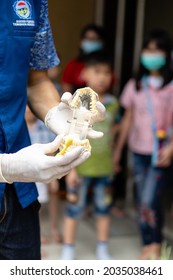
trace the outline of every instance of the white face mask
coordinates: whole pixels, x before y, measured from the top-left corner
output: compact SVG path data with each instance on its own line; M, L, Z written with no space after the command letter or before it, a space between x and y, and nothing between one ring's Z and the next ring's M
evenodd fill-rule
M86 53L90 53L95 51L99 51L99 50L103 49L103 43L99 41L94 41L86 39L82 41L81 45L81 49Z
M149 86L151 86L153 88L157 89L161 88L161 87L163 84L163 79L164 78L160 77L149 76L148 78L148 82Z

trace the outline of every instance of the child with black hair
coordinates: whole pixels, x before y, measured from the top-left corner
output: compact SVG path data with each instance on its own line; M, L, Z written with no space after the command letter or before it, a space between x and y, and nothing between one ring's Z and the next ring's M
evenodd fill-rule
M139 259L159 259L161 251L163 220L163 211L161 201L162 196L165 185L165 167L171 162L164 163L165 151L166 147L171 139L173 123L173 74L171 68L171 56L172 44L169 35L163 30L153 30L148 35L144 41L141 52L139 70L135 78L130 80L126 85L123 91L121 99L121 105L126 109L122 122L120 135L116 147L114 158L115 163L118 168L120 161L122 150L127 138L128 138L128 144L133 156L133 167L136 186L138 217L139 215L139 225L143 244L143 248Z
M65 67L63 72L62 75L62 88L63 92L68 91L72 93L77 89L86 85L81 74L85 64L85 58L87 55L96 51L104 50L106 47L106 35L105 31L103 27L94 23L92 23L85 25L82 29L80 34L79 47L79 53L77 57L69 61Z
M84 164L80 165L78 169L73 169L67 177L67 186L68 187L78 190L78 200L76 204L68 203L66 211L66 215L64 225L64 244L62 254L62 259L69 259L71 260L75 258L75 237L78 221L81 217L86 207L87 197L87 192L90 186L93 191L94 205L96 217L97 238L96 253L97 259L112 259L108 249L109 232L110 224L110 215L112 192L111 194L112 178L114 172L114 168L112 158L113 146L113 135L111 131L119 105L116 98L112 95L108 93L111 85L113 72L112 69L112 60L103 52L98 52L93 54L89 54L82 74L87 86L93 89L99 96L99 100L103 103L106 108L106 115L104 120L99 124L93 126L97 129L99 129L105 134L99 141L95 140L90 142L92 150L90 159Z

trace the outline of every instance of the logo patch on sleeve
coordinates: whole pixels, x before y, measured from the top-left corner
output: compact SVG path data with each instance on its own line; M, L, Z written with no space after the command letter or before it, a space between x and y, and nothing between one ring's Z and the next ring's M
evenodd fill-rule
M32 8L31 4L27 1L19 1L19 0L15 2L13 6L14 11L17 16L18 19L12 24L15 26L34 26L35 24L34 20L32 18Z

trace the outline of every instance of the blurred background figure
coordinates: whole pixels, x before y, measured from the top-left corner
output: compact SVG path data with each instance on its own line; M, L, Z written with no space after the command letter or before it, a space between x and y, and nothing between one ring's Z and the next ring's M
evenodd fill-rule
M106 47L106 41L104 28L98 25L92 23L83 27L80 36L79 48L79 52L78 56L70 61L69 62L66 66L63 72L62 77L62 88L63 92L68 91L72 93L78 88L83 87L85 86L85 82L82 77L81 72L84 66L85 57L90 53L102 50Z
M167 148L164 148L169 144L172 139L173 123L173 82L172 84L173 75L171 67L171 57L172 43L169 34L163 30L153 30L148 34L144 40L140 56L139 69L135 77L129 80L122 93L121 104L126 109L122 122L121 130L115 151L114 158L117 168L120 169L119 165L121 156L122 150L127 138L128 138L128 144L133 156L133 169L136 187L136 192L138 219L141 235L143 247L139 259L160 259L161 255L161 246L163 239L162 231L163 229L163 208L162 201L163 191L166 186L166 169L172 162L167 160Z
M54 180L48 184L46 184L38 182L36 184L38 190L39 196L38 198L43 207L44 204L47 212L48 209L49 216L48 214L50 226L50 238L52 242L56 242L61 243L62 241L62 236L60 232L59 225L59 204L60 202L58 196L59 182L58 180ZM51 141L55 138L55 135L47 129L47 128L42 121L38 120L36 117L29 108L28 105L26 108L25 117L27 124L31 141L32 144L39 143L43 143L43 144L47 143ZM41 217L41 239L43 245L49 241L44 235L42 227L43 213L43 211L44 207L40 213Z
M67 178L67 187L68 191L75 190L78 197L76 204L70 203L67 204L66 214L64 224L64 242L61 259L75 259L75 239L78 221L82 216L87 204L87 193L89 188L92 188L95 212L97 237L96 252L96 259L110 259L112 258L109 252L109 240L110 218L110 211L112 203L112 176L114 172L114 168L112 160L113 139L112 130L114 123L115 116L118 110L118 102L116 98L109 93L111 85L113 72L112 71L112 59L103 51L93 53L89 54L85 62L84 68L82 72L83 78L87 86L91 87L99 96L99 100L103 103L106 108L106 117L102 122L93 126L97 130L101 129L105 136L98 140L90 140L92 151L90 159L86 161L86 163L79 166L79 168L72 170Z

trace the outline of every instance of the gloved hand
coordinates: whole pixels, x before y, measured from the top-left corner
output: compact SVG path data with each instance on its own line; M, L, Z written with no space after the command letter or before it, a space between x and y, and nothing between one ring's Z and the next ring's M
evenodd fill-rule
M46 144L35 144L28 147L24 148L17 152L13 154L5 154L1 155L1 171L3 180L9 183L16 182L43 182L47 183L55 179L59 179L67 174L73 168L85 161L90 155L90 153L85 151L81 146L77 147L67 153L63 155L54 156L48 155L55 153L58 149L62 140L62 136L57 136L53 142Z
M72 118L73 111L70 107L69 105L72 98L73 97L71 93L67 92L66 92L62 95L60 105L56 106L49 110L45 118L45 124L50 130L56 134L64 134L68 131L70 123L66 122ZM94 121L91 125L95 123L104 119L105 112L105 108L102 103L98 101L96 104L97 108L99 112L99 116L98 117L94 119ZM89 128L87 137L90 138L101 138L103 135L103 133L98 131L93 130L92 128L93 127Z

